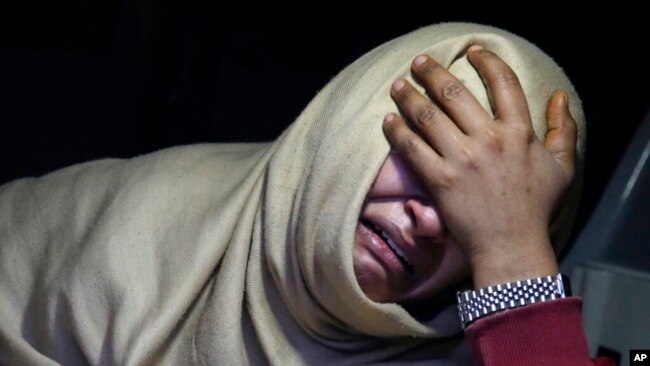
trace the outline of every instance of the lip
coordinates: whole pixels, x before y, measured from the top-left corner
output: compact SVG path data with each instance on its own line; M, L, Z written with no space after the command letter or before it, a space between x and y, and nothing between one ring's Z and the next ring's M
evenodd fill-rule
M397 227L391 223L387 224L383 222L379 222L372 219L363 219L376 226L389 235L389 236L397 245L407 257L410 263L414 264L413 256L414 256L411 250L415 243L411 245L407 245L401 232L398 227Z
M418 249L418 243L406 240L401 231L400 227L388 220L384 220L381 218L361 218L365 221L367 221L385 231L389 236L400 248L407 257L416 273L423 272L427 272L429 267L432 265L430 258L430 253L423 253L421 248ZM429 246L433 245L442 247L444 243L444 239L425 244ZM389 247L390 254L395 255ZM382 245L386 246L382 239ZM375 233L371 231L373 235Z
M359 221L357 227L357 229L360 233L366 247L374 256L387 270L391 275L403 278L407 275L406 270L398 257L379 236Z

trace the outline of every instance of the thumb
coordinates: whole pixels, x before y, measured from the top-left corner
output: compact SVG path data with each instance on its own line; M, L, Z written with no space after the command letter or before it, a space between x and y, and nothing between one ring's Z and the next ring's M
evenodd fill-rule
M544 143L545 147L549 150L568 178L572 180L574 175L576 148L576 142L577 134L575 121L571 115L568 103L568 95L564 92L555 92L549 102L547 109L547 125L548 127Z

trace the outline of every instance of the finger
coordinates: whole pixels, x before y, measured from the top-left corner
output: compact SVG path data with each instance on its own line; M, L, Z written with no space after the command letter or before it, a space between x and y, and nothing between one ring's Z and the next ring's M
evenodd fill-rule
M448 155L455 144L457 144L463 134L444 112L431 101L417 90L406 80L400 79L394 83L391 89L391 94L407 120L409 120L426 142L434 148L440 155L444 156Z
M575 121L571 115L568 105L564 100L565 93L561 92L557 92L552 96L547 109L547 119L548 129L545 138L544 145L551 153L562 169L569 180L573 179L575 164L576 146L577 130Z
M443 158L438 154L419 136L408 127L403 119L398 115L394 113L390 113L385 117L383 125L383 131L390 144L397 150L402 158L420 178L427 188L441 183L441 174L445 171Z
M477 45L468 48L468 59L479 74L487 90L488 98L494 114L495 120L523 123L532 128L527 100L517 75L503 60L494 53Z
M425 55L420 55L414 59L412 66L413 71L416 77L423 85L429 95L438 101L447 114L463 132L469 135L476 132L481 123L490 117L471 92L460 81L441 65L429 56Z

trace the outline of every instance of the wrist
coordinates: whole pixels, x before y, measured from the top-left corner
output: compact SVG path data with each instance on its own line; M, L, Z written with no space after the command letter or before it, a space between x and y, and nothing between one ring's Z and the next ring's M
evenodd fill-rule
M495 250L470 258L470 264L472 276L475 288L483 288L488 286L530 278L552 275L557 275L559 271L557 260L554 253L548 237L544 237L530 241L520 241L517 245L504 252L500 252Z
M474 290L457 291L457 301L461 325L465 328L475 320L499 311L567 297L571 295L569 279L565 275L560 274L556 275L525 279Z

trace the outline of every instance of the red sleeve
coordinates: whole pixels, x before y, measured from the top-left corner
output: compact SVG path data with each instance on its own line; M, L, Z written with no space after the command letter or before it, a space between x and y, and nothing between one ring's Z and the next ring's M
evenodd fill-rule
M479 319L466 328L465 333L472 347L477 365L484 366L504 366L508 365L527 366L577 366L581 365L616 366L610 358L600 357L592 360L589 356L587 344L582 325L581 308L583 300L579 297L566 298L532 304L502 311Z

